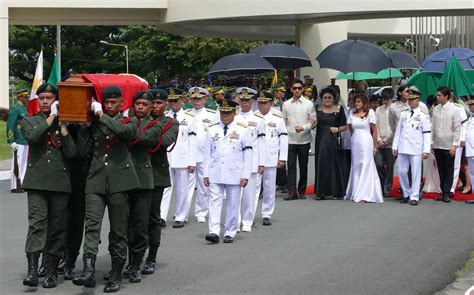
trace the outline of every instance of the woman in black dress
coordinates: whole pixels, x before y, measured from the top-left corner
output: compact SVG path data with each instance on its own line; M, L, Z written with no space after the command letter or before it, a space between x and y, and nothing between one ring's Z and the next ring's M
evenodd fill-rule
M337 94L333 88L327 87L320 92L321 104L316 107L317 113L317 124L315 146L315 189L316 193L314 199L317 200L323 200L329 197L336 199L342 199L345 194L345 189L342 164L342 151L341 132L347 129L345 113L343 107L338 105L336 100Z

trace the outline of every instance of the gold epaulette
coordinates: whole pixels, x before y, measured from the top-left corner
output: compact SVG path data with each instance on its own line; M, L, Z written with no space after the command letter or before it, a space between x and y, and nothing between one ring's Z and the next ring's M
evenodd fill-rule
M219 122L216 123L212 124L208 127L210 127L215 126L219 124Z
M190 110L186 110L185 113L186 114L192 116L193 117L196 115Z
M260 113L255 112L254 115L260 118L264 118L262 114Z
M248 125L242 122L237 122L237 125L241 126L245 128L249 127L248 126Z
M272 112L273 115L279 117L279 118L283 118L281 114L279 114Z
M206 108L206 111L212 113L216 113L216 111L211 109Z

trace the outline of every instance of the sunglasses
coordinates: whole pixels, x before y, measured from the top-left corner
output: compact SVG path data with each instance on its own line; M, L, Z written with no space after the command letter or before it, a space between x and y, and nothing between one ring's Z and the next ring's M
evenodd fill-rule
M301 90L304 88L302 87L292 87L292 90Z

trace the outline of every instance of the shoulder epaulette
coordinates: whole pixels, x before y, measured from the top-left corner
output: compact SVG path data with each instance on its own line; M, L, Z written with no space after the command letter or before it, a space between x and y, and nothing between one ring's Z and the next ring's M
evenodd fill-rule
M248 126L248 125L242 122L237 122L237 125L241 126L245 128L249 127Z
M185 113L186 114L193 117L196 115L190 110L186 110Z
M256 113L255 111L254 115L260 118L264 118L262 114L260 113Z
M281 118L282 118L282 115L272 112L273 115L278 117Z
M215 126L219 124L219 122L209 125L209 127Z
M405 110L401 110L401 112L408 111L411 109L403 109Z
M212 113L216 113L216 111L211 109L206 108L206 111Z

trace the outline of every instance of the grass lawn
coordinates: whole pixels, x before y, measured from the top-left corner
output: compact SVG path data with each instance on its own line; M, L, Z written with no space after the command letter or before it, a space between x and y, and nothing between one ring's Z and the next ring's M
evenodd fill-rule
M0 121L0 160L2 160L7 159L12 157L10 145L7 143L6 138L6 122L2 121Z

